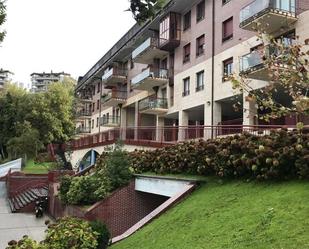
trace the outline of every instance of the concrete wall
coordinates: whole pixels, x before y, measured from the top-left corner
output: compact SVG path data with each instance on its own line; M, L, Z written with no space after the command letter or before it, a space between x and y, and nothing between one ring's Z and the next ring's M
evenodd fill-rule
M1 165L0 166L0 177L6 176L10 169L12 171L10 172L20 171L21 169L22 159L19 159L5 163Z

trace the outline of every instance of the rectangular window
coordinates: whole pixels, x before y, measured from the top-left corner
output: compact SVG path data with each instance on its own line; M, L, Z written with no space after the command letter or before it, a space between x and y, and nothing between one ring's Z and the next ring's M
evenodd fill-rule
M196 92L202 91L204 88L204 71L200 71L202 72L198 72L196 75Z
M224 42L233 38L233 17L230 18L223 22L222 27L222 42Z
M96 127L100 126L99 125L99 118L97 118L96 123Z
M190 77L186 78L183 80L183 97L186 96L188 96L190 93Z
M100 102L101 101L97 100L97 110L99 110L100 106Z
M196 40L196 56L199 56L204 54L205 37L205 36L206 35L203 35L199 37Z
M230 58L226 60L223 63L223 81L227 81L229 80L229 76L231 76L233 72L233 58Z
M184 45L183 52L183 63L186 63L190 61L191 45L190 43L188 44L185 46Z
M205 0L201 1L197 6L197 12L196 21L198 22L204 19L205 17Z
M101 92L100 91L101 83L98 83L97 88L97 93Z
M92 103L92 112L94 112L95 108L95 103Z
M191 11L187 12L184 16L184 20L183 29L184 31L190 28L191 26Z
M94 129L94 119L92 119L92 129Z

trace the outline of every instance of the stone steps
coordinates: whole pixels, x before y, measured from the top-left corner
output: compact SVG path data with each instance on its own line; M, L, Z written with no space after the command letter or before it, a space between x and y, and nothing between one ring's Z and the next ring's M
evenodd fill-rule
M14 213L17 212L24 207L36 201L41 198L48 197L48 186L42 186L44 187L36 188L29 188L15 196L8 198L8 202L11 210L13 214Z

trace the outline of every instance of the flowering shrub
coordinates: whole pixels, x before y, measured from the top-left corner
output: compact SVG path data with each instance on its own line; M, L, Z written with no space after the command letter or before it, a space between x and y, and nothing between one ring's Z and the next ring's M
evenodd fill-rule
M182 173L206 175L216 175L220 177L243 177L252 178L260 180L274 179L301 178L309 178L309 134L296 131L288 132L285 129L280 131L272 131L269 135L261 136L256 136L246 133L214 140L202 141L190 141L159 149L152 151L135 151L130 154L133 169L137 173L141 173L150 171L163 174L172 173Z

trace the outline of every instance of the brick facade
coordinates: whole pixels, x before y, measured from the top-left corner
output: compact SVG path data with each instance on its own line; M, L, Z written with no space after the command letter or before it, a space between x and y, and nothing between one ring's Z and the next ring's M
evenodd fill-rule
M54 218L58 218L67 215L83 218L90 220L100 220L107 225L113 237L120 235L130 228L164 202L169 198L161 196L135 191L135 183L133 180L128 186L116 191L106 199L96 204L87 210L83 210L75 206L63 206L55 194L57 191L57 186L55 185L50 186L49 191L50 194L49 211Z

